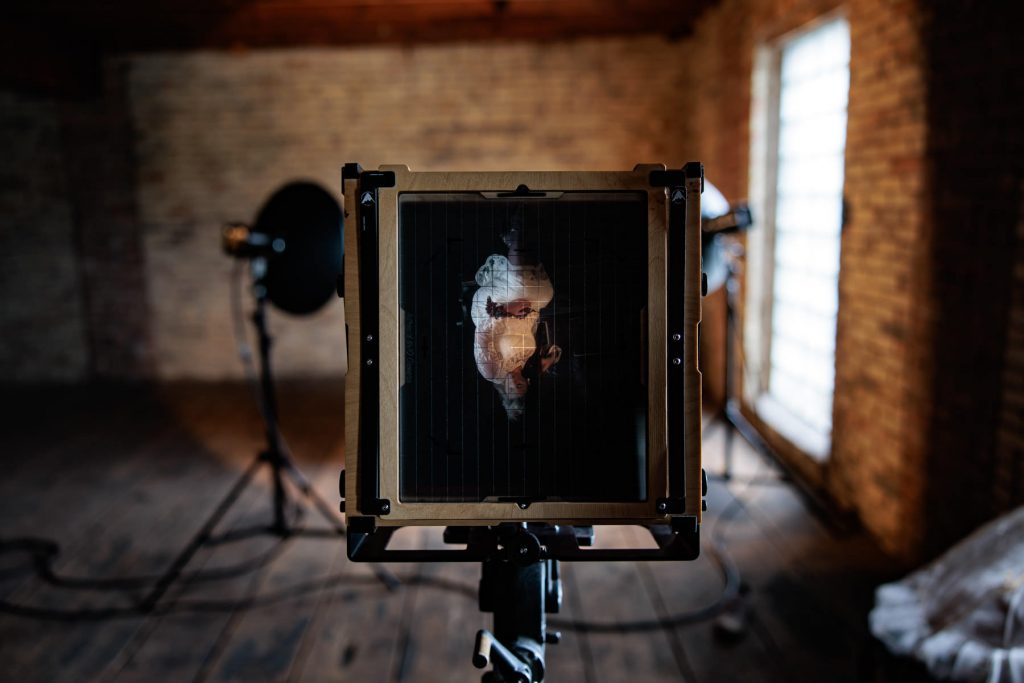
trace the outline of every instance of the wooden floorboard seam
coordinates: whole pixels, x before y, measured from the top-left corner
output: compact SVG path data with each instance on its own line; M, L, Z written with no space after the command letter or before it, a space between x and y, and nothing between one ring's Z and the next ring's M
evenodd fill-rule
M262 565L250 578L246 593L231 612L226 622L221 629L212 646L202 661L199 668L192 679L193 683L203 683L207 678L226 651L234 632L243 616L242 604L252 601L262 586L267 572L267 565Z
M413 610L414 611L419 590L418 579L424 575L424 565L417 565L417 569L414 575L415 579L411 586L407 584L405 588L407 592L403 599L402 613L398 624L396 645L392 654L392 661L389 669L390 673L389 682L398 683L404 680L409 662Z
M577 631L579 654L583 663L585 683L597 683L596 666L588 634L582 631ZM566 575L566 568L562 567L562 572L564 593L563 597L568 601L572 614L579 618L583 613L579 589L575 581L571 581Z
M671 625L671 616L650 569L645 563L639 562L636 565L645 593L667 636L682 679L688 683L697 683L697 678L677 629Z
M259 656L264 662L266 676L275 681L285 680L301 644L309 632L314 607L331 579L331 570L341 545L339 536L315 537L301 535L303 531L331 531L321 521L315 510L303 502L306 519L312 519L312 524L298 527L300 532L290 538L288 556L267 565L261 584L272 588L256 594L252 603L244 606L243 612L235 626L230 640L213 669L217 680L247 680L253 675L245 666L239 667L247 648L254 644L259 646ZM287 596L274 607L268 606L263 598L276 592ZM321 484L330 475L324 469L311 478L315 485Z
M314 603L309 624L302 635L294 657L284 678L289 683L301 678L307 660L313 648L313 640L316 634L315 629L323 614L333 602L329 586L334 577L347 575L345 543L344 537L339 537L339 546L335 551L327 573L323 580L321 588L317 593Z
M130 665L137 653L142 649L158 627L163 616L159 608L168 605L172 605L186 594L188 590L195 582L197 576L196 572L201 572L214 554L210 552L203 555L202 560L197 562L195 556L182 570L183 574L187 572L194 572L191 576L184 578L180 577L170 585L168 590L154 608L154 613L148 614L139 629L126 644L108 669L110 674L102 673L99 680L105 683L116 680L126 666ZM241 512L241 518L245 518L248 509ZM250 501L249 510L256 501Z
M186 596L189 590L197 585L196 578L216 556L218 552L227 552L227 545L208 544L201 547L198 553L183 570L189 574L173 583L170 591L157 606L165 609L176 604ZM258 480L254 480L232 508L222 524L224 528L219 533L224 534L237 530L240 524L244 525L270 496L270 489ZM116 680L126 666L130 665L135 657L146 645L149 639L160 625L167 613L159 609L146 620L147 626L145 632L137 633L141 639L130 652L126 652L116 672L110 680ZM272 546L262 558L262 565L257 568L249 578L251 579L265 571L266 565L284 553L285 548L276 549ZM221 500L224 496L218 496L216 500ZM268 523L270 512L268 507ZM202 522L209 517L204 516Z

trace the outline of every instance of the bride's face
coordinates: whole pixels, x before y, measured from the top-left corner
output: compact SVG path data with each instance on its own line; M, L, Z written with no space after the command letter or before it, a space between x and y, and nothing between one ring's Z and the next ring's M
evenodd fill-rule
M505 377L505 381L498 384L497 387L503 398L503 404L510 420L518 420L523 414L525 407L525 398L528 388L528 382L522 374L521 367L511 372Z
M508 374L509 380L508 384L510 389L509 394L513 397L521 397L526 395L529 385L522 373L522 369L519 368Z

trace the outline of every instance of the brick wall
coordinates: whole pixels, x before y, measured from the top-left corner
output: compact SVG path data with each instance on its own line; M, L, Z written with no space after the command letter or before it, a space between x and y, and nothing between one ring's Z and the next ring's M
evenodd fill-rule
M910 0L865 0L845 5L851 28L851 72L845 189L848 213L842 244L832 459L822 466L798 453L747 409L788 463L842 506L852 509L892 553L911 559L934 554L988 518L1024 500L1021 446L1024 442L1020 274L1023 255L1019 235L1022 99L1012 85L1023 71L1012 28L1018 25L1001 5L975 2L923 4ZM833 9L837 3L812 1L726 0L704 17L687 45L710 78L697 81L701 107L694 117L700 131L718 122L711 136L695 137L695 154L715 173L714 180L730 197L742 196L750 185L748 115L764 104L750 98L754 47ZM720 395L719 332L707 322L719 320L721 302L712 298L705 319L708 394Z
M914 304L910 287L916 254L914 244L923 223L924 152L926 132L923 55L913 2L853 2L845 11L851 27L851 70L845 192L850 209L842 243L833 444L832 457L822 466L795 450L749 408L745 411L792 468L842 506L856 512L866 525L893 553L904 554L912 543L908 536L920 527L906 521L917 514L916 492L903 484L914 466L906 429L910 364L905 334ZM746 197L759 168L751 168L751 126L758 126L767 104L763 92L751 98L755 49L836 9L839 3L819 0L772 2L764 0L725 0L702 19L689 45L708 77L699 83L698 128L711 134L696 138L697 153L728 197ZM708 301L704 353L712 370L704 379L712 397L720 393L721 299Z
M922 493L921 402L914 393L926 368L915 360L908 339L914 316L920 313L916 283L922 260L923 204L927 178L924 163L926 140L924 57L916 2L853 2L850 11L851 37L851 80L848 119L845 192L848 214L842 242L833 445L833 461L823 474L827 485L856 509L864 523L894 552L909 558L918 552Z
M663 161L680 166L688 158L690 73L680 58L680 46L654 37L543 44L474 45L408 48L323 49L143 56L127 60L138 164L138 203L143 227L156 375L163 377L218 377L238 374L228 317L227 285L231 266L217 248L218 227L225 219L251 220L268 193L294 178L313 178L338 196L340 164L356 160L369 169L383 163L404 163L417 170L464 169L628 169L638 162ZM274 320L279 368L286 374L317 374L340 371L341 310L334 304L308 319Z
M654 36L555 43L277 50L129 56L107 60L100 94L64 102L5 96L0 131L12 152L0 159L5 206L3 237L11 263L4 273L0 326L10 331L0 362L0 379L237 377L241 374L230 325L229 281L233 264L219 252L219 228L225 220L251 220L270 193L289 180L311 178L339 197L339 168L347 160L372 168L382 163L405 163L416 169L627 169L639 162L662 161L678 165L688 160L690 71L680 60L681 45ZM272 314L278 371L284 376L319 375L343 371L341 307L336 302L306 319Z
M0 221L0 378L7 380L40 379L62 381L80 380L88 374L88 359L72 203L68 199L62 148L59 108L54 102L4 93L0 97Z
M1024 91L1021 87L1024 57L1019 47L1024 5L988 3L977 1L929 4L924 24L928 55L928 138L927 251L920 292L923 317L913 350L932 370L923 377L919 398L929 409L925 431L926 480L923 505L928 521L924 539L926 552L938 551L952 538L961 536L992 516L1024 501L1024 484L1020 477L1024 435L1020 327L1022 308L1018 279L1024 250L1019 234L1024 168Z
M112 64L103 81L103 92L97 97L61 102L59 107L63 146L63 168L67 183L67 198L74 207L75 222L90 376L109 379L136 379L149 376L152 366L147 290L148 285L135 192L135 159L125 80L117 64Z

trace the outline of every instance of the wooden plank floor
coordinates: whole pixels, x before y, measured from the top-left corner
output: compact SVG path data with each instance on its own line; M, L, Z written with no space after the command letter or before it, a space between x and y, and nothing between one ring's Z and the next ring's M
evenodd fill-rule
M199 528L261 446L262 427L250 393L245 386L180 384L155 387L5 389L1 397L7 405L0 501L0 681L476 681L480 673L469 664L473 635L490 620L476 610L475 593L480 567L469 564L391 565L403 585L390 591L367 566L347 562L342 538L277 537L243 533L269 522L269 487L264 471L240 497L217 530L234 537L202 547L156 608L146 614L136 608L141 598ZM712 477L703 556L693 563L582 563L563 566L565 604L556 619L564 640L548 650L548 681L882 681L902 679L866 634L866 616L874 586L899 572L862 534L836 536L810 514L793 488L739 438L734 440L735 476L728 484ZM338 383L292 383L282 388L283 425L300 465L326 499L335 502L342 451L343 387ZM729 638L711 622L676 623L678 616L714 603L722 589L722 574L709 545L712 534L736 562L747 590L742 632ZM712 421L705 431L705 460L709 474L721 471L725 427ZM642 530L629 527L598 528L598 540L603 546L644 542ZM440 544L440 529L408 529L395 537L407 544ZM309 509L299 522L308 530L328 527Z

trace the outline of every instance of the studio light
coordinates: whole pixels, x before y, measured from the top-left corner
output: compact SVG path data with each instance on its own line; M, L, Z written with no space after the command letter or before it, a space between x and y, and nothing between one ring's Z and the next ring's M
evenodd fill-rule
M336 200L320 186L309 182L293 182L279 189L265 202L252 226L240 223L227 224L222 231L222 247L229 256L253 259L254 290L258 298L262 294L277 308L295 315L310 314L321 308L334 294L342 266L342 211Z
M746 204L741 202L731 204L715 186L706 182L701 208L702 212L702 261L707 280L707 293L714 292L727 283L730 275L731 262L735 245L726 244L727 236L748 230L752 224L751 212Z

